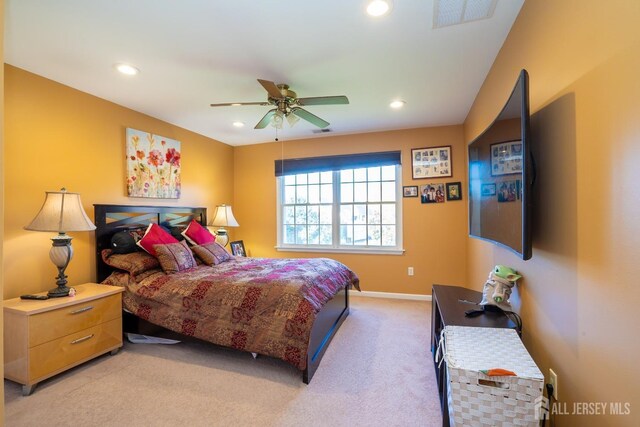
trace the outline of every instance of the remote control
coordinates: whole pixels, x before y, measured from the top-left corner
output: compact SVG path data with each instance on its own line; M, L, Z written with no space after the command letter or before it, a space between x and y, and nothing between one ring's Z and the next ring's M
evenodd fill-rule
M25 295L21 295L20 298L22 299L41 300L45 300L49 299L49 296L45 295L36 295L29 294Z
M479 309L471 309L473 310L469 310L465 311L465 316L470 317L475 317L483 313L483 310Z

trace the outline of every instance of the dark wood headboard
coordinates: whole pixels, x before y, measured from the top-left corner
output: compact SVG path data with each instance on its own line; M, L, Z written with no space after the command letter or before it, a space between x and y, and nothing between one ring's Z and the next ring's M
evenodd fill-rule
M111 238L116 232L131 229L147 227L151 222L167 227L186 225L193 219L206 227L207 221L207 209L200 207L168 207L94 204L96 247L96 282L99 283L111 274L112 268L104 263L101 256L101 251L110 247Z

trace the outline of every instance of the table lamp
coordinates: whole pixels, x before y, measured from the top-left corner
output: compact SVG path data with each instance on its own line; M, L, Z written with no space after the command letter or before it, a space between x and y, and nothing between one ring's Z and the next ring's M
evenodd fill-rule
M79 193L68 193L64 187L58 192L46 192L46 197L44 203L39 212L29 225L24 228L28 230L46 232L58 232L59 234L51 239L53 243L49 255L51 260L59 270L56 280L57 287L48 292L49 297L60 297L67 296L70 290L67 286L67 277L64 273L73 255L73 249L71 245L72 238L65 233L69 231L87 231L96 230L95 226L88 217L83 208Z
M208 225L219 227L215 232L216 236L216 240L223 246L227 245L229 240L227 232L224 227L238 227L239 225L234 216L232 210L231 206L225 205L218 205L213 221Z

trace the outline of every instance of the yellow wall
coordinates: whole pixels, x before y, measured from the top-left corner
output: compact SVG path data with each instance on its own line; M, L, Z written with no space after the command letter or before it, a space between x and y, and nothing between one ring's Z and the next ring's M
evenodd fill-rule
M532 260L523 262L510 253L491 244L472 239L468 243L468 285L480 289L490 267L499 263L513 266L524 275L516 301L524 321L524 342L544 373L551 367L559 375L559 398L571 413L573 402L630 402L632 411L630 416L556 416L556 426L636 426L640 417L640 368L637 361L640 345L637 334L640 266L640 221L640 82L640 2L626 0L610 1L564 0L559 2L529 1L525 3L464 124L465 138L469 142L487 126L506 100L521 67L529 71L533 139L538 167L538 181L536 186Z
M4 298L47 290L55 286L56 269L48 257L52 234L22 230L37 213L44 200L45 191L56 191L65 186L68 191L79 192L88 215L93 219L93 204L119 204L197 206L207 207L211 216L216 204L231 203L233 194L233 148L227 145L27 72L11 66L5 66L5 165L4 172L6 200L4 238ZM127 126L181 141L182 195L178 200L130 198L126 197L125 176L125 130ZM69 233L73 237L74 257L66 271L70 286L95 280L95 240L92 232Z
M462 128L457 126L341 136L233 148L9 66L5 68L4 221L4 298L52 288L55 270L48 258L48 234L23 231L44 200L44 191L65 187L81 193L86 211L93 217L92 203L203 205L211 209L218 203L231 203L241 227L233 230L233 238L243 239L251 256L315 256L319 254L276 252L274 159L401 149L403 154L403 185L421 185L431 180L411 180L409 149L442 145L453 145L454 177L440 181L463 181L463 201L423 206L418 199L403 199L404 256L329 254L353 268L361 277L364 290L429 294L431 283L464 284L480 290L490 267L499 263L513 266L525 275L513 300L524 319L524 342L545 374L550 366L559 374L560 398L570 412L572 402L631 402L632 416L586 417L556 416L556 426L636 425L640 412L640 369L636 360L640 347L636 331L640 250L636 242L640 232L640 143L640 54L640 2L625 0L565 0L556 2L527 0ZM479 134L494 118L510 93L520 68L529 70L533 134L538 171L535 201L533 259L525 262L495 245L467 238L465 144ZM124 133L127 126L182 140L183 164L183 197L178 201L126 198L124 182ZM68 270L71 285L94 279L94 241L92 233L73 233L76 255ZM407 266L415 266L415 277L407 277Z
M4 171L4 135L5 131L4 122L4 69L0 69L0 171ZM0 0L0 63L4 63L4 46L3 42L4 34L4 0ZM4 223L4 173L0 173L0 224ZM4 282L3 253L3 248L0 244L0 295L4 288ZM4 378L4 364L3 337L0 340L0 372ZM4 398L0 404L0 421L4 422ZM0 336L3 336L3 313L0 311ZM0 241L4 240L4 230L0 228ZM4 381L0 387L0 395L4 396Z
M430 294L432 283L463 285L466 278L465 266L466 236L466 197L465 150L461 126L419 129L329 137L235 147L234 179L235 191L233 209L240 226L235 231L235 236L243 241L250 256L269 257L330 257L345 263L359 275L363 290L417 294ZM276 180L274 174L274 160L279 159L384 151L402 150L402 163L403 185L424 185L430 182L447 182L462 181L463 201L452 201L441 204L422 205L419 198L403 198L404 255L378 255L276 252ZM410 153L412 148L452 145L453 178L412 180ZM406 270L411 265L415 270L415 276L409 277Z

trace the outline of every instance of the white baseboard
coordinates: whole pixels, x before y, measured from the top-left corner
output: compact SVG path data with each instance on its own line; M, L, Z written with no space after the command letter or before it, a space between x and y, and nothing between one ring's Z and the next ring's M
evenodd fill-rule
M429 295L413 294L399 293L378 292L370 291L362 291L360 292L351 290L350 295L351 296L359 297L357 296L367 297L382 298L401 299L412 300L431 301L433 296Z

